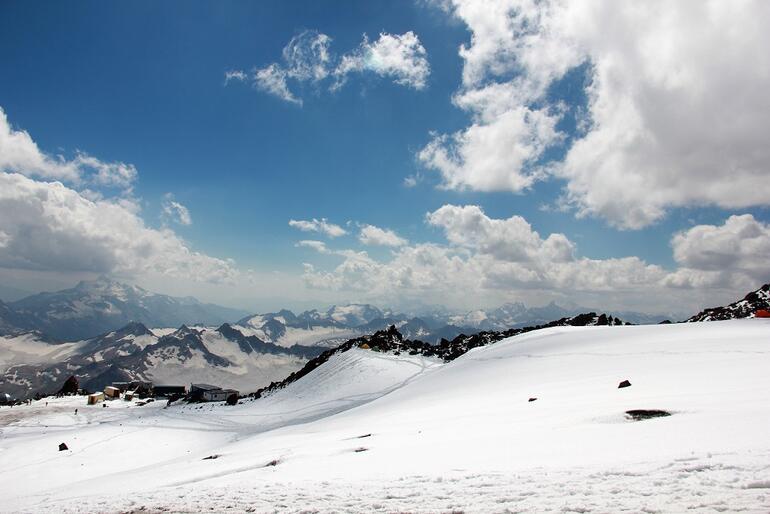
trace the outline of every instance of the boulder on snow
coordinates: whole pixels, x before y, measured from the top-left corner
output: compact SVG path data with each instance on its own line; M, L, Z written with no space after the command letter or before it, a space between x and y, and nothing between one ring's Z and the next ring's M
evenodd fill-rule
M226 404L232 406L236 405L238 402L238 394L236 393L232 393L227 397L226 402Z
M68 450L68 446L64 443L60 443L59 446L59 451L63 451Z
M537 400L537 398L535 397L530 397L528 400L528 402L533 402Z
M619 383L618 388L623 388L630 387L631 385L630 381L628 380L623 380L623 381Z

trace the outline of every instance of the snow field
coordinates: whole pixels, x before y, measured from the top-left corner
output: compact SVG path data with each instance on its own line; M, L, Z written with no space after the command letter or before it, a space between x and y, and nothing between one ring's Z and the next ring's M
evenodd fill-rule
M337 356L296 383L269 397L229 408L219 405L163 407L155 404L112 411L102 408L86 410L86 425L58 418L56 430L39 426L45 416L35 409L27 418L5 422L0 409L0 491L3 511L113 512L143 509L151 511L290 511L353 512L369 511L560 512L770 512L770 320L736 320L679 325L604 327L562 327L527 333L471 352L448 364L405 355L397 356L356 349ZM664 409L672 416L632 422L623 413L631 409ZM56 444L66 440L72 451L55 452ZM616 388L626 378L632 387Z

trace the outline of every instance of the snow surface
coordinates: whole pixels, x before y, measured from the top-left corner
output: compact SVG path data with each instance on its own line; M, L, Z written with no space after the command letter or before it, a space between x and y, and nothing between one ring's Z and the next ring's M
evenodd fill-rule
M754 319L680 325L552 328L521 335L472 351L447 365L414 356L398 356L357 349L337 355L302 379L268 397L233 407L216 404L163 407L160 401L140 407L121 400L86 408L84 398L56 399L46 408L41 400L28 407L0 408L0 510L11 512L203 511L309 511L621 512L769 512L770 503L770 320ZM673 415L634 423L623 414L631 409L664 409ZM623 379L631 380L632 387L617 389ZM58 443L66 442L71 450L57 452Z
M279 346L290 347L296 344L306 346L334 346L342 343L348 340L362 335L361 330L333 327L325 327L317 326L306 329L291 327L286 327L286 331L284 335L273 342Z
M67 358L83 346L84 342L56 344L56 345L41 341L35 333L28 333L16 336L0 336L0 370L12 365L23 364L41 364L58 362Z

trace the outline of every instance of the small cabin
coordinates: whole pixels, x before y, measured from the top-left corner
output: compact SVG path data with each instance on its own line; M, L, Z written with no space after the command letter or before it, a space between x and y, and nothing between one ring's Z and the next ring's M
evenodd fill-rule
M156 385L153 389L153 396L158 397L185 396L187 391L185 386L181 385Z
M103 392L98 392L100 393L95 393L88 395L87 405L94 405L100 402L104 402L105 396Z
M208 384L198 383L200 384L191 384L190 391L190 398L194 401L206 401L204 395L206 392L219 391L222 389L220 387Z
M119 398L121 392L119 388L112 386L106 386L103 392L105 397L108 398Z
M203 401L226 401L229 396L233 394L238 395L238 391L230 389L218 389L214 390L210 390L203 392Z

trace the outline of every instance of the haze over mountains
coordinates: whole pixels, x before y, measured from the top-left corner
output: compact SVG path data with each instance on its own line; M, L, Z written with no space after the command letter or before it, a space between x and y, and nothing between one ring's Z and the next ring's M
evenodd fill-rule
M591 311L606 312L633 323L657 323L667 316L628 312L615 312L593 307L562 307L554 303L539 307L528 307L521 303L509 303L495 309L459 313L438 309L422 312L400 313L366 304L335 305L326 310L309 310L297 314L285 309L270 313L249 315L247 311L201 302L191 297L180 298L150 292L140 287L119 282L103 276L93 281L83 281L72 288L54 292L43 292L12 302L0 302L0 335L35 331L54 341L77 341L118 329L133 321L141 323L148 327L178 327L183 324L215 327L225 323L235 324L264 340L290 346L294 344L320 344L331 346L347 339L395 325L408 337L418 337L427 341L437 341L443 338L450 339L463 332L483 330L502 330L513 327L542 324L552 320Z
M217 325L243 316L247 312L211 304L203 303L192 297L179 298L150 292L138 286L121 283L103 276L93 281L82 281L72 288L54 292L42 292L8 304L0 303L0 329L5 333L24 331L38 331L56 340L73 341L95 336L122 327L133 320L153 327L176 327L180 325L198 323L208 325Z

